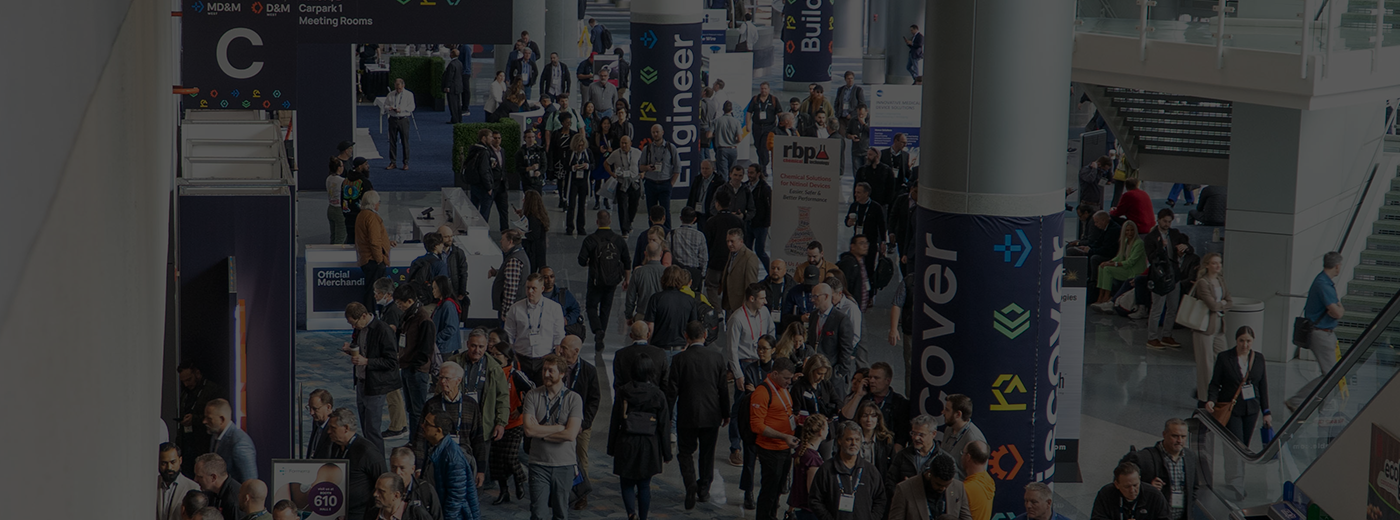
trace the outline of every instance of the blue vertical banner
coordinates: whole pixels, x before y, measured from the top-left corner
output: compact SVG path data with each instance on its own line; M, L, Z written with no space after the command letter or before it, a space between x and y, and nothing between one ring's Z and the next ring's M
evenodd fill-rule
M1049 481L1054 474L1056 398L1059 381L1058 355L1063 249L1062 243L1063 215L1058 213L1041 217L1001 217L940 212L920 207L918 211L916 273L920 278L915 305L910 393L916 413L939 414L948 395L959 394L970 396L975 408L971 419L985 435L992 454L988 469L999 489L1018 490L1031 481ZM1007 519L1024 510L1020 492L997 493L993 517L1005 512Z
M788 0L783 10L782 27L783 50L784 54L783 76L784 82L809 83L825 83L832 80L832 37L834 30L834 0Z
M702 44L702 24L698 22L682 24L658 24L631 22L633 64L630 88L634 125L639 140L648 135L653 124L661 124L667 140L677 147L681 172L673 197L686 197L692 171L697 168L701 158L698 144L699 132L699 103L701 90ZM640 141L633 146L640 147Z

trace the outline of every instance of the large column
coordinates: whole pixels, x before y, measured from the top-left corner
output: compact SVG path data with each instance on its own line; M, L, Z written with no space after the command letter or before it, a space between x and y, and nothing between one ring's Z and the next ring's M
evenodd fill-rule
M831 79L833 32L835 26L834 7L831 1L815 0L794 0L785 4L782 17L783 69L784 91L804 91L809 83L828 83Z
M932 39L927 24L923 22L926 18L926 4L924 0L885 0L886 4L884 25L885 31L885 56L886 60L885 81L891 84L912 84L912 77L907 70L908 48L903 39L910 37L909 26L913 24L919 24L925 38L925 57L931 53ZM928 2L929 6L935 2Z
M866 50L862 62L862 72L861 79L862 83L875 85L884 84L886 77L886 68L888 36L887 35L888 17L886 13L888 0L868 0L868 9L865 14L865 23L868 28L865 37Z
M1289 361L1296 349L1289 340L1293 317L1300 315L1304 299L1285 296L1306 294L1314 277L1322 270L1322 255L1337 248L1355 210L1358 197L1370 175L1382 135L1384 111L1383 102L1372 102L1354 106L1314 111L1233 103L1224 257L1226 278L1234 298L1251 298L1265 302L1264 329L1257 332L1256 343L1269 361ZM1361 209L1344 253L1343 271L1336 281L1339 295L1345 296L1361 251L1365 249L1383 195L1395 173L1382 168L1368 196L1373 202ZM1349 300L1343 303L1348 313L1375 312ZM1290 394L1303 380L1274 381ZM1315 374L1310 366L1303 374Z
M833 55L844 57L858 57L862 55L862 35L864 2L860 0L837 0L835 7L835 26L833 38Z
M539 62L541 67L548 62L549 53L558 52L562 63L566 63L572 72L580 58L577 44L581 33L578 18L578 0L531 0L524 3L531 4L544 3L544 19L545 37L540 46L544 55ZM532 12L525 9L516 8L524 16L534 16L538 18L538 11Z
M916 413L938 413L947 395L962 394L972 398L972 419L986 436L995 462L989 470L1002 489L1018 490L1031 481L1049 481L1054 471L1054 434L1062 268L1064 130L1068 115L1064 94L1070 80L1071 42L1062 29L1072 24L1073 0L968 0L928 4L928 68L939 70L924 87L921 154L929 163L920 168L915 264L918 278L910 386ZM1013 511L1022 508L1020 493L998 493L994 510ZM892 25L908 25L904 19L892 18Z
M632 58L630 92L635 129L638 136L648 135L653 124L660 124L663 128L666 139L678 148L681 174L672 198L685 196L693 167L698 167L700 156L697 142L702 58L700 45L701 41L702 3L693 1L655 0L633 0L631 7L631 25L630 30Z

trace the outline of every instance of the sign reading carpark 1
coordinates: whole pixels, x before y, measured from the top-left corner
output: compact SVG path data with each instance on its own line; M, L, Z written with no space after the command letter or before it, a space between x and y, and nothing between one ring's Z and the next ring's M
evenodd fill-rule
M402 40L471 43L511 43L512 0L232 0L226 1L184 0L182 16L182 87L198 88L192 108L227 109L295 109L297 43L345 43L393 42Z

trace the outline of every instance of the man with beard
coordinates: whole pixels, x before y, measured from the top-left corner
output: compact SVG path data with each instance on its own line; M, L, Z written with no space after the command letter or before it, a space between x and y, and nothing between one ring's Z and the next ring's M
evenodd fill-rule
M183 499L188 492L194 490L199 490L199 485L181 473L183 462L180 447L167 441L159 446L159 472L157 506L157 520L181 520L180 512Z

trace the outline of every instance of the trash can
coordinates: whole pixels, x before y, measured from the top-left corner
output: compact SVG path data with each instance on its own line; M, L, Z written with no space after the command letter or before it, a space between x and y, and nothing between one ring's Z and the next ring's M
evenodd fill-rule
M1287 344L1270 344L1268 339L1264 333L1264 314L1265 304L1260 300L1242 297L1234 297L1232 308L1226 311L1225 318L1225 325L1226 343L1228 348L1234 348L1235 344L1234 339L1235 332L1242 326L1247 326L1254 330L1255 334L1253 349L1264 354L1266 360L1282 362L1287 361Z

